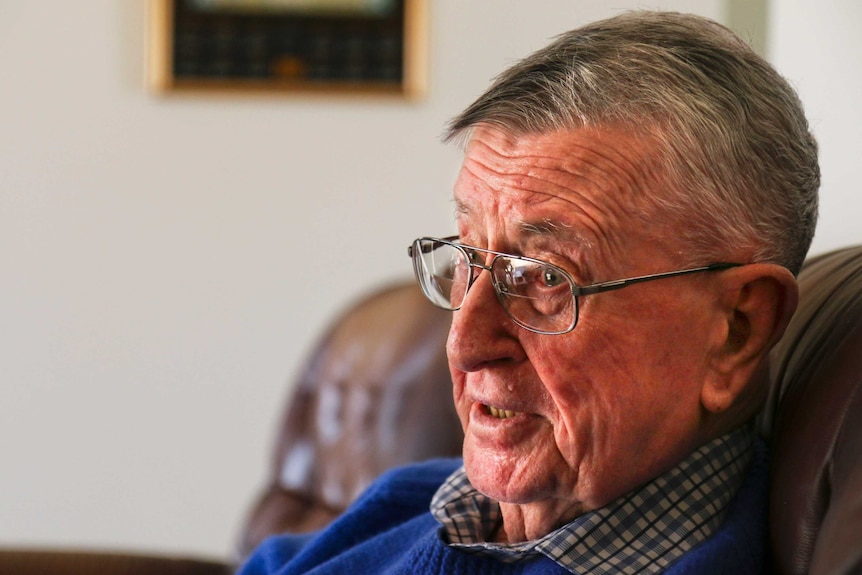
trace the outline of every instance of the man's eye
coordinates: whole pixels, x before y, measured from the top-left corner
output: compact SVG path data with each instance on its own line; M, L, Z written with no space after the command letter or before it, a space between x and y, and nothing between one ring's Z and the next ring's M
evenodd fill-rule
M544 284L548 287L555 287L560 285L565 282L565 278L563 276L559 271L552 268L544 268L543 273L543 278Z
M467 250L468 255L470 263L477 264L482 264L484 263L482 259L481 255L478 251L474 250Z

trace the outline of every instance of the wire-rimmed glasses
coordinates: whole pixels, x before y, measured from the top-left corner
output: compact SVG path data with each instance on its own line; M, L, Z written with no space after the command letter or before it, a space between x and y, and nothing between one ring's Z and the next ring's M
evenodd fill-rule
M553 264L536 259L479 248L458 243L457 236L444 238L423 237L415 240L407 250L413 262L415 274L423 292L434 305L452 311L460 309L469 290L482 270L488 271L498 300L510 318L518 325L532 332L551 335L567 333L576 327L578 319L578 297L624 288L632 284L701 272L723 270L744 265L736 263L716 263L700 267L603 282L586 286L579 286L567 271ZM488 254L492 256L490 264L486 263Z

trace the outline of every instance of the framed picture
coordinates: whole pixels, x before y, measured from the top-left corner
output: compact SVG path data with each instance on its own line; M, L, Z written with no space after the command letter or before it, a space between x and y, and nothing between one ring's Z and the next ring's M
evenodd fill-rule
M379 94L415 98L425 93L427 71L427 0L150 0L150 85L159 92L311 92Z

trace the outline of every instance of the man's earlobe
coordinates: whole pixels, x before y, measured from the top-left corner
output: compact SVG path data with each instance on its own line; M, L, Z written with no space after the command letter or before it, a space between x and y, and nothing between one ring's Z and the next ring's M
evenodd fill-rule
M726 331L725 339L715 351L711 361L711 375L702 387L701 400L707 410L716 413L728 410L737 403L737 399L746 394L746 390L759 373L766 355L782 336L796 308L798 301L798 286L792 273L784 267L772 264L752 264L728 271L722 303L725 309Z

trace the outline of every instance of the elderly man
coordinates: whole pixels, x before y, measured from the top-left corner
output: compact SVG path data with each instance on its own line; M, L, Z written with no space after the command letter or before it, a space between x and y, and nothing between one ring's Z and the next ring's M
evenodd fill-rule
M266 542L245 567L246 573L759 573L764 542L765 450L750 426L767 390L766 354L781 336L798 302L795 278L815 230L819 176L816 147L797 97L785 81L730 31L698 16L636 11L566 33L501 75L487 92L452 122L448 138L464 141L465 159L454 189L458 236L416 239L410 250L419 283L434 304L454 311L447 347L457 408L465 434L463 462L437 461L388 472L333 526L313 536L281 536Z

